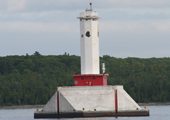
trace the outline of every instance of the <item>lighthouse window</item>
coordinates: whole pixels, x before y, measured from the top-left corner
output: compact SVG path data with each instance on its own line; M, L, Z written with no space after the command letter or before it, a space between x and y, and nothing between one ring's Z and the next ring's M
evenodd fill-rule
M95 79L95 77L92 78Z
M90 37L90 32L88 30L86 33L87 38L88 37Z
M78 84L78 81L75 81L75 84Z
M83 76L82 79L83 80L84 80Z
M85 20L88 21L88 19Z
M84 35L82 33L81 37L83 38Z

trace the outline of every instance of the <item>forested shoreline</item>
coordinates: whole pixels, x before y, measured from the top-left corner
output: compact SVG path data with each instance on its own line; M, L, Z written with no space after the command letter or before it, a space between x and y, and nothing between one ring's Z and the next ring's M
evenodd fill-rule
M32 56L27 54L22 56L10 56L0 57L0 106L9 105L31 105L44 104L47 102L57 89L57 86L73 86L73 79L72 74L80 74L80 56L70 55L66 53L63 55L54 55L42 56L39 52L35 52ZM118 58L112 57L108 55L103 55L105 56L100 57L100 63L105 62L106 64L106 73L109 73L108 81L108 85L124 85L124 88L136 102L170 102L170 58L150 58L146 59L138 58Z

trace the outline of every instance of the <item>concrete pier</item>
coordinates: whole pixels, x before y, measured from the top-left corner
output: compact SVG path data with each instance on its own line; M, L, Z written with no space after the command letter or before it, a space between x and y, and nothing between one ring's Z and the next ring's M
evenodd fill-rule
M58 90L52 97L44 107L41 111L36 111L34 114L34 118L59 118L90 117L103 117L122 116L149 116L149 110L145 109L143 109L131 98L123 88L123 86L80 86L82 87L76 86L72 86L74 87L58 87Z

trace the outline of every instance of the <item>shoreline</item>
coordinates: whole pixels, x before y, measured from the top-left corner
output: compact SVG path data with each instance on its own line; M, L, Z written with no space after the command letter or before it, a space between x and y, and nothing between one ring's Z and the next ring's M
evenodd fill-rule
M10 109L23 108L43 108L45 106L43 105L13 105L9 106L0 106L0 109Z
M136 103L140 106L146 106L159 105L170 105L170 102L150 102L148 103Z
M45 106L43 105L14 105L10 106L0 106L0 109L11 109L24 108L42 108ZM146 106L159 105L170 105L170 102L151 102L149 103L136 103L140 106Z

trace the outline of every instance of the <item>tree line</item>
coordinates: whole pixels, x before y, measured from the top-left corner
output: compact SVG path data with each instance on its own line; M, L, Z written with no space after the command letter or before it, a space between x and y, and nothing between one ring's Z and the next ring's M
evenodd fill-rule
M10 56L0 57L0 106L7 105L23 105L27 104L31 105L40 104L45 104L51 97L57 89L57 86L74 86L72 74L80 74L80 56L70 55L66 53L62 55L51 55L45 56L36 51L32 56L27 54L22 56ZM108 81L108 85L123 85L125 89L135 101L140 102L166 102L170 101L170 58L150 58L146 59L138 58L118 58L112 57L108 55L103 55L105 56L100 57L100 63L105 62L106 64L106 73L109 73Z

